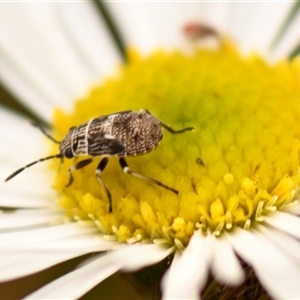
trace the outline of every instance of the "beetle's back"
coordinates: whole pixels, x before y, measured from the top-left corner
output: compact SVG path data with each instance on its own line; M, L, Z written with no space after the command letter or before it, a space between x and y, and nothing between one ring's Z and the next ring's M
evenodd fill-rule
M124 145L124 149L123 153L120 153L119 156L133 156L147 153L151 151L156 148L159 144L162 138L162 127L160 121L150 114L142 110L138 112L130 112L116 115L113 121L112 132L112 136L115 136Z
M145 111L138 111L140 112L127 111L93 119L89 128L89 154L95 156L99 155L130 156L134 156L144 154L149 152L157 147L162 138L162 127L159 120L158 120L153 116ZM106 136L105 141L100 141L100 136ZM102 147L107 148L103 151ZM99 145L105 143L108 145ZM118 146L118 150L114 148ZM109 144L113 144L110 147Z
M144 154L150 152L158 146L162 138L162 126L159 120L143 109L137 112L127 111L99 117L82 124L80 126L71 128L60 146L60 150L66 157L91 155L92 156L134 156ZM71 153L70 155L66 156L67 153Z

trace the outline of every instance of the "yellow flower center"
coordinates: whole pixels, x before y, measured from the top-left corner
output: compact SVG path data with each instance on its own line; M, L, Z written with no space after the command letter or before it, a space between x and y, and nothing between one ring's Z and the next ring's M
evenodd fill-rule
M55 114L54 128L62 140L71 126L78 126L92 118L125 110L147 109L172 128L177 129L193 126L195 130L173 135L165 130L161 145L151 152L137 157L126 157L131 169L141 174L155 179L179 191L179 196L148 181L125 174L120 167L116 157L111 157L107 166L101 175L112 196L113 212L108 212L108 200L96 178L95 171L101 157L88 166L73 173L74 181L70 187L64 187L68 182L68 168L85 157L80 157L55 164L56 179L53 187L61 194L60 202L68 217L76 219L93 219L102 233L115 236L118 241L134 242L140 240L167 240L172 243L186 245L195 230L201 228L204 233L208 231L218 235L225 230L231 230L236 226L246 229L263 220L264 215L285 207L295 201L300 179L299 166L300 142L300 99L299 64L297 60L290 62L284 61L271 66L258 56L242 58L233 46L224 42L217 51L198 50L192 55L176 52L157 52L146 58L141 58L133 50L129 54L129 63L121 67L118 77L109 79L101 85L94 87L87 97L77 102L71 116L58 110Z

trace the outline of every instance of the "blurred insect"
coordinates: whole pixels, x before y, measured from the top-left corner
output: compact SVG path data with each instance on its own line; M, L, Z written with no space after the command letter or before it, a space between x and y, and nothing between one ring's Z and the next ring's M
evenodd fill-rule
M155 117L147 110L141 110L137 112L128 110L107 115L92 119L76 127L71 127L65 137L62 141L58 141L51 136L40 126L35 124L48 138L59 145L59 153L57 154L45 157L31 163L17 170L4 180L8 181L24 170L39 162L55 158L66 158L70 159L74 157L89 156L93 157L79 161L68 169L69 181L66 186L67 187L71 185L73 181L73 177L72 173L76 170L83 168L91 163L95 157L104 156L98 165L95 172L98 181L102 187L108 199L109 205L109 212L112 212L112 198L110 193L100 175L104 170L108 162L108 157L114 156L119 157L119 163L124 172L130 175L149 181L175 193L178 194L179 192L157 180L142 175L131 170L127 164L125 157L145 154L150 152L158 146L163 137L162 128L164 128L173 134L177 134L192 130L194 127L189 127L179 130L175 130L165 124Z
M218 37L218 32L212 27L203 23L195 21L193 21L188 23L183 26L183 32L185 36L192 40L205 39L203 38L212 37Z

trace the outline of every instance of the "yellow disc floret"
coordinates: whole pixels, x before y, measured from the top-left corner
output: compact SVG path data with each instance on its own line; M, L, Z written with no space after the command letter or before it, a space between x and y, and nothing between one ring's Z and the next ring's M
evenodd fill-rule
M120 68L119 77L109 79L102 84L93 88L87 97L76 102L73 114L69 115L58 110L55 114L54 129L62 139L71 126L76 126L98 116L126 110L148 109L156 116L175 129L193 126L195 130L172 136L167 130L159 147L150 153L135 157L128 157L127 161L131 169L144 175L158 180L179 191L177 195L150 182L125 174L120 167L117 158L111 157L107 167L101 175L112 196L113 212L109 213L107 199L95 176L95 170L101 158L97 159L90 165L73 173L74 181L70 187L64 188L68 181L68 169L77 161L65 159L59 168L55 166L57 174L54 187L61 194L60 203L69 218L94 220L102 233L113 235L120 241L134 242L138 240L165 240L186 245L195 230L201 228L203 232L210 231L218 235L237 226L246 229L263 220L264 215L285 207L295 200L300 180L299 165L300 143L300 95L299 64L297 60L290 62L284 61L272 66L257 56L242 58L233 46L224 42L218 51L198 50L192 55L176 52L157 52L145 59L130 51L128 63Z

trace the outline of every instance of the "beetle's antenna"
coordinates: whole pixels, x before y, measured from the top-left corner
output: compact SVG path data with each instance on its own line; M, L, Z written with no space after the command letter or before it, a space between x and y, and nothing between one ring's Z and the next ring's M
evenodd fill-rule
M189 127L178 130L176 130L167 125L159 119L157 118L163 127L168 131L173 134L177 134L182 133L186 131L191 131L195 129L194 127ZM155 117L156 118L149 110L145 109L142 110L149 114Z
M56 140L55 138L54 138L47 132L46 131L42 125L37 122L33 120L28 121L35 127L36 127L48 138L52 141L57 144L60 144L61 142Z
M9 181L11 179L20 173L27 168L28 168L37 163L42 162L46 160L52 159L55 158L63 158L63 154L59 153L60 154L57 154L42 158L27 165L19 169L14 172L9 176L5 179L5 182Z
M189 127L178 130L175 130L164 123L160 121L161 125L168 131L173 134L177 134L182 133L186 131L190 131L196 129L193 127Z

